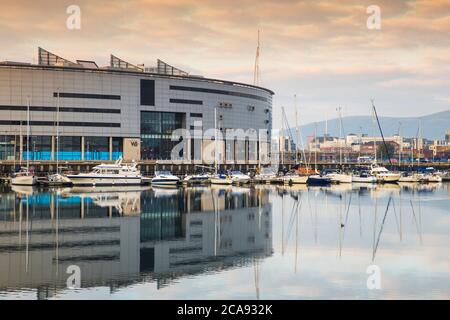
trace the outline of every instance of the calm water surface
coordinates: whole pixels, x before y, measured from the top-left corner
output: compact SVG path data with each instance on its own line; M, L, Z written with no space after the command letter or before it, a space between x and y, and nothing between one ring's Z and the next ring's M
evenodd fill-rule
M308 299L320 298L331 299L355 298L360 299L450 299L450 184L420 185L354 185L320 188L267 186L158 189L149 187L117 188L72 188L52 190L3 187L0 191L0 299ZM367 268L373 264L380 268L381 290L367 289ZM70 266L78 266L81 272L81 289L67 288Z

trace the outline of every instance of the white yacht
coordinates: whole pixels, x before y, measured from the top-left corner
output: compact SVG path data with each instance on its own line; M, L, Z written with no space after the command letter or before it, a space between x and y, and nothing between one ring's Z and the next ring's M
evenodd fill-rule
M234 182L233 181L229 175L223 174L218 174L211 177L211 184L220 185L230 185Z
M399 180L399 182L406 183L413 183L420 182L423 178L423 174L413 173L410 174L405 172L405 173L402 174Z
M268 168L261 168L260 172L255 175L254 178L255 182L262 183L269 183L274 182L279 178L275 170L271 167L266 167Z
M151 183L152 185L161 186L174 186L179 184L181 179L176 176L172 175L173 174L169 171L155 171L155 177L152 179Z
M47 181L48 185L53 186L67 185L71 185L72 183L72 181L66 176L60 173L57 173L49 175Z
M33 186L37 184L37 178L34 174L34 172L32 172L27 168L25 168L21 170L21 171L14 174L11 180L11 184L13 185L28 186Z
M352 175L347 174L336 170L337 171L329 171L325 173L325 176L329 178L330 178L332 183L352 183Z
M442 182L443 179L442 178L440 175L434 173L430 173L428 174L424 174L420 180L420 182L427 183L437 183Z
M362 171L352 176L352 182L359 183L375 183L377 182L377 178L368 172L366 171Z
M206 173L199 173L201 174L187 175L185 176L183 180L183 183L190 184L205 184L210 182L211 180L211 175Z
M306 184L308 180L309 177L306 175L301 175L293 173L289 173L282 177L282 179L284 184Z
M251 179L250 176L247 175L241 172L236 170L237 171L231 171L230 175L231 177L232 182L235 183L242 184L249 183Z
M402 176L398 173L391 172L387 169L385 167L379 166L376 164L372 164L371 169L371 174L375 176L376 177L378 182L389 183L395 183L399 181L401 177Z
M100 185L140 185L142 177L140 172L137 168L137 163L133 162L132 164L122 164L122 158L120 158L113 164L102 164L95 166L90 173L82 173L75 175L67 175L73 185L91 185L95 186Z

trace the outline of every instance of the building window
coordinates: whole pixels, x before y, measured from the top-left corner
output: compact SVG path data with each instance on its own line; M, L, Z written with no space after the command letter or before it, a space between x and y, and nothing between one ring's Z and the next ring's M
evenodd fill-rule
M60 121L59 124L60 126L71 127L94 127L103 128L101 127L110 128L120 128L121 124L119 123L96 122L78 122ZM0 120L0 125L6 125L27 126L27 120ZM30 121L30 126L49 126L53 127L57 123L54 121Z
M68 107L60 107L59 110L61 112L87 113L95 113L116 114L120 114L122 110L118 109L102 109L98 108ZM57 107L35 106L31 106L29 111L57 112ZM27 106L9 106L1 105L0 110L17 111L27 111Z
M184 128L185 114L183 113L155 112L143 111L141 113L141 157L145 160L167 160L171 159L171 150L182 140L176 141L172 141L172 132L177 129Z
M267 102L269 100L267 98L251 94L243 93L239 92L235 92L223 90L211 89L206 88L192 87L178 86L172 85L174 86L170 86L170 90L183 91L195 92L208 93L225 95L242 97L252 99L263 101Z
M199 105L203 105L203 101L197 100L178 99L170 99L170 103L188 104Z
M202 118L203 116L203 114L201 113L190 113L190 117Z
M20 144L19 142L20 138L19 136L9 135L3 135L5 136L0 136L0 160L11 160L18 159L20 152L18 148L20 148Z
M141 92L140 101L140 105L149 106L154 106L155 104L155 81L153 80L149 80L141 79L140 82L140 94Z
M112 159L115 160L119 159L119 158L123 157L123 138L119 138L113 138L112 143Z
M51 160L52 140L51 136L29 136L29 147L27 153L27 144L28 140L26 136L23 139L23 160Z
M109 147L109 137L85 137L84 142L84 160L110 160Z
M119 95L99 94L76 93L70 93L60 92L59 95L60 98L71 98L92 99L113 100L121 100L121 96ZM53 97L58 97L58 93L54 91Z
M56 146L55 149L55 154L54 159L65 160L81 160L81 137L69 136L59 136L59 159L56 153Z

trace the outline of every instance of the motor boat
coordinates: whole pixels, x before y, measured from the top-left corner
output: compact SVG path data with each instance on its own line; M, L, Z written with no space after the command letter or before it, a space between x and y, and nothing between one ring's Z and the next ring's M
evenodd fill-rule
M38 182L37 178L34 173L34 172L26 168L14 174L12 178L11 179L11 184L13 185L26 186L33 186L37 184Z
M222 185L230 185L234 182L233 181L229 175L221 173L220 173L212 177L211 178L211 184Z
M230 176L233 183L241 184L245 184L250 182L251 179L250 176L243 173L239 171L235 170L230 172Z
M352 182L359 183L375 183L377 182L377 178L374 176L370 174L371 173L367 171L363 171L356 174L355 173L352 177Z
M423 179L423 175L422 174L414 173L408 173L406 172L402 174L399 180L399 182L406 183L414 183L419 182Z
M443 180L441 176L433 173L431 174L424 174L420 180L420 182L427 183L438 183L443 181L441 180Z
M329 170L325 170L324 174L328 177L329 177L332 183L351 183L352 181L352 175L347 174L336 170L337 171Z
M433 167L428 167L423 170L422 171L422 176L420 180L420 182L425 183L431 182L432 183L437 183L442 182L442 173L436 171Z
M67 175L73 185L93 185L91 186L106 185L112 186L115 185L140 185L142 177L140 172L137 168L137 163L133 162L132 164L122 164L122 157L113 164L102 164L95 166L90 173L82 173L74 175Z
M276 180L278 177L277 173L271 168L270 167L268 168L262 168L261 172L257 173L254 178L255 182L262 183L270 183L276 181Z
M308 180L308 176L304 175L302 175L291 173L289 173L282 177L284 184L306 184Z
M319 186L324 186L329 185L331 184L331 180L329 177L321 175L310 175L308 178L307 183L308 185Z
M151 183L152 185L161 186L174 186L179 184L181 179L176 176L172 175L173 174L169 171L157 171L155 172L155 176L152 180Z
M60 173L56 173L48 176L48 178L46 182L49 186L56 186L71 185L72 183L72 181L66 176Z
M376 177L378 182L387 183L395 183L399 181L401 177L400 173L395 173L390 171L384 167L376 165L377 164L372 164L370 173Z
M199 173L201 174L187 175L185 176L183 180L183 183L190 184L204 184L209 183L211 179L211 175L206 173Z

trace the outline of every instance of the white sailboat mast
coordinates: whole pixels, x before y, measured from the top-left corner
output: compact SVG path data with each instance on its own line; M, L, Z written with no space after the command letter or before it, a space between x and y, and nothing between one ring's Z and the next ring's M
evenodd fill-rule
M30 134L30 100L31 99L27 98L27 164L26 162L27 168L27 173L29 170L29 160L30 156L29 152Z

